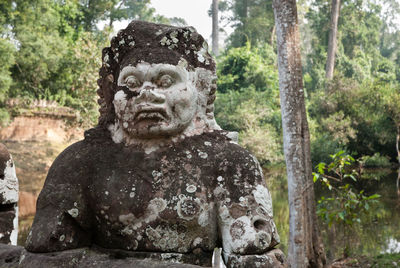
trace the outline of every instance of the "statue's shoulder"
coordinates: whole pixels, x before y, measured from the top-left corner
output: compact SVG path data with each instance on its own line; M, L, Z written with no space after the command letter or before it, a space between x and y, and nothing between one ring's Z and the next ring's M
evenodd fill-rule
M257 159L245 148L241 146L236 142L237 140L231 138L231 133L224 131L216 131L212 134L214 142L212 147L215 155L214 161L218 166L219 174L226 179L231 188L234 185L241 185L246 182L250 185L263 183L263 176L261 167Z
M66 166L74 167L76 165L81 166L86 164L90 162L94 155L96 155L96 151L99 151L103 148L112 143L112 141L107 132L100 128L96 127L85 131L84 139L74 143L70 145L62 152L58 155L51 168L63 168Z
M212 145L213 151L221 157L227 158L229 160L233 160L237 159L238 160L249 159L253 160L254 158L248 150L238 144L237 132L231 132L223 130L214 130L213 132L207 133L204 135L203 139L209 141Z
M97 144L101 143L102 144L106 144L113 143L110 132L109 130L105 128L100 126L96 126L96 127L89 129L84 132L84 142L90 144Z

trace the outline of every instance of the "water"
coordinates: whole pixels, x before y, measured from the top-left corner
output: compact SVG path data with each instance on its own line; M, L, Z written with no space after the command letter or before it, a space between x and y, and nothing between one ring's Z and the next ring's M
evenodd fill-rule
M393 170L381 170L369 170L367 179L361 180L356 186L359 190L364 189L367 196L376 193L381 195L378 204L370 208L370 216L362 218L362 223L354 227L335 225L329 227L320 220L321 231L327 256L330 261L343 256L346 245L350 245L347 253L353 255L375 256L384 253L400 253L400 197L397 192L396 184L397 178L397 172ZM274 217L281 239L281 243L280 248L287 254L288 236L289 228L288 224L289 214L287 194L287 183L285 170L281 168L273 170L265 170L265 175L272 196L274 209ZM321 187L316 187L316 197L327 194L322 192Z

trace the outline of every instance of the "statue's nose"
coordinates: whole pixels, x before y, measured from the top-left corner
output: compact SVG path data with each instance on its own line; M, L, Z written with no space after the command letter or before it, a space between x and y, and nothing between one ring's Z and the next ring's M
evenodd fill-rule
M165 102L165 96L162 94L158 93L155 91L156 87L154 84L147 82L145 82L142 86L140 90L140 92L138 96L135 100L135 103L148 102L153 103L160 104Z

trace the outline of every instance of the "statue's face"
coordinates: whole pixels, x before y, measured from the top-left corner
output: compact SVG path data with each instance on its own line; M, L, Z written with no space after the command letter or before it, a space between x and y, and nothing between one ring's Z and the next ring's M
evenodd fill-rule
M135 66L125 66L121 71L118 78L118 86L122 86L126 88L115 93L113 104L119 123L123 130L130 136L144 138L150 138L175 135L181 133L188 127L197 111L197 103L198 93L192 81L192 74L182 67L168 64L156 64L140 63Z

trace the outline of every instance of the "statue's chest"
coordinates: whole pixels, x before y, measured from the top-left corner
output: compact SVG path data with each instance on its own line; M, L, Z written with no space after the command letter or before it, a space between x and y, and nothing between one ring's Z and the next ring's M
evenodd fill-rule
M216 225L215 210L212 193L212 188L210 184L212 173L211 169L203 170L194 164L182 162L172 163L168 161L150 161L145 162L139 161L131 165L123 164L115 165L106 169L102 168L96 173L90 186L92 211L95 211L95 223L97 228L109 237L104 237L104 241L130 241L126 247L130 249L186 251L197 238L206 230L214 230ZM172 245L159 243L163 239L169 241L177 240ZM215 232L211 231L211 237L207 240L214 240ZM190 228L192 230L190 235L185 231Z

